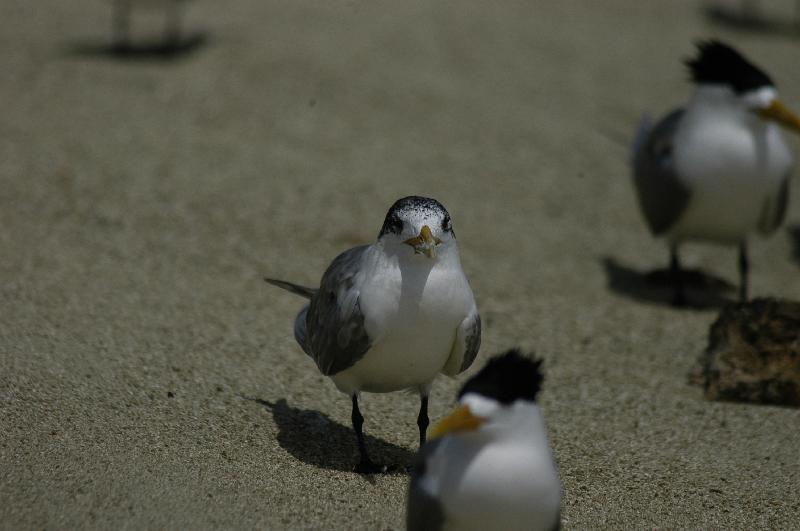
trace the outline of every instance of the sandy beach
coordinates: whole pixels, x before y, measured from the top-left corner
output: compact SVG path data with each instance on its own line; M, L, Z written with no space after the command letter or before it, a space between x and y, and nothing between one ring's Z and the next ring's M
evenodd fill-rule
M351 472L356 457L349 402L294 343L291 324L304 301L263 283L265 274L313 286L333 257L350 246L374 241L389 205L411 193L438 198L451 212L465 268L483 317L483 346L475 366L455 379L438 378L431 397L432 420L451 409L458 386L493 354L516 344L545 358L547 378L541 400L564 487L562 522L565 529L793 529L800 527L800 409L708 402L687 379L721 305L737 293L725 291L700 308L676 309L642 283L647 274L668 264L666 247L650 236L638 211L628 169L628 145L642 113L658 116L684 101L691 89L680 61L693 53L693 39L716 36L734 44L773 76L786 103L800 112L800 34L735 27L708 19L700 1L584 2L573 0L491 2L198 0L187 6L186 34L202 35L196 47L176 57L109 54L110 5L101 0L11 0L0 3L0 102L0 448L0 529L403 529L407 474L364 477ZM407 465L417 448L416 395L364 395L362 411L372 453L381 460ZM800 299L800 269L789 228L800 226L800 187L794 185L786 228L752 243L752 295ZM684 252L684 262L736 285L736 250L692 244ZM143 11L136 18L139 39L160 29L159 13ZM793 2L761 3L782 17L792 13Z

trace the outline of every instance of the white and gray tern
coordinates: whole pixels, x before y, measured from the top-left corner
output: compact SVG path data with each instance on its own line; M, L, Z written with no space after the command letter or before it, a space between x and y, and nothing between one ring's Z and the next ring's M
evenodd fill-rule
M357 400L361 391L381 393L409 389L419 392L421 399L418 421L420 444L424 444L428 422L428 397L433 380L441 372L452 376L467 369L476 357L480 345L481 323L472 291L462 269L455 235L448 212L437 200L423 197L411 196L399 200L390 208L376 242L348 250L336 257L323 275L319 288L309 288L278 280L264 279L271 283L311 300L299 313L294 323L294 335L301 348L314 360L322 374L330 377L338 389L351 397L353 425L361 458L355 470L366 473L385 471L385 467L374 464L369 458L362 430L363 420Z
M634 181L641 209L652 234L665 237L670 247L670 266L674 287L674 303L681 306L685 301L678 249L683 242L694 240L739 246L740 300L746 300L748 295L748 272L747 237L756 231L765 234L773 233L781 224L786 214L789 177L793 163L790 151L782 136L779 125L800 132L800 119L778 100L775 85L769 76L728 45L714 40L698 44L698 55L687 63L696 86L693 95L685 107L673 111L654 126L644 120L634 142L633 167Z

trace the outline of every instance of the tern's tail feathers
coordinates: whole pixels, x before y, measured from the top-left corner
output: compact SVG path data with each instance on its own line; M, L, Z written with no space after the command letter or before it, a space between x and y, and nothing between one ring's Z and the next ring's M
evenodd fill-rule
M302 286L285 281L268 278L263 279L268 283L288 291L306 298L310 300L317 291L317 289Z
M653 122L651 118L648 114L643 114L640 119L638 127L631 146L631 150L629 154L629 162L633 164L639 151L642 149L651 133L653 129Z

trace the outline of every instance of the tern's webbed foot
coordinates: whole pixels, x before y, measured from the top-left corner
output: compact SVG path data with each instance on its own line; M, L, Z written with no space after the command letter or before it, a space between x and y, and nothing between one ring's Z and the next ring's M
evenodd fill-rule
M355 466L354 471L360 474L385 474L391 472L391 468L386 465L376 464L369 460L365 460L363 459Z

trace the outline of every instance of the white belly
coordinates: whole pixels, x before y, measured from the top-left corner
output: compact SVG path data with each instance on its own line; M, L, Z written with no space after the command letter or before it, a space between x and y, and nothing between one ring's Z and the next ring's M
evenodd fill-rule
M710 180L693 191L688 205L682 216L669 232L669 237L672 241L691 240L703 240L728 244L738 244L757 228L766 202L777 193L777 189L763 179L742 177L723 180Z
M467 316L474 302L471 290L460 268L450 267L445 261L431 270L424 267L399 268L382 266L381 275L374 275L373 285L363 287L360 302L365 315L365 325L370 337L374 338L372 348L353 366L333 376L333 381L341 391L350 394L358 391L377 392L388 392L411 388L427 388L446 363L454 343L458 327ZM418 264L424 266L425 257L417 255Z
M792 165L791 154L777 126L770 124L754 130L730 124L719 124L712 121L710 125L695 127L677 137L675 157L677 171L681 181L690 189L689 205L667 235L671 241L704 240L728 244L739 243L758 228L764 212L765 204L774 200Z
M450 334L424 330L397 331L375 346L360 360L353 366L333 376L333 381L340 390L348 394L359 391L382 393L411 388L423 389L430 384L446 363L455 337L455 328ZM424 337L430 341L420 341Z
M466 470L449 473L442 477L441 488L442 503L445 507L447 530L484 530L489 529L518 530L552 530L558 521L560 502L560 489L557 475L548 455L533 455L529 447L517 444L487 446L471 460ZM460 452L454 447L448 454L453 455Z

